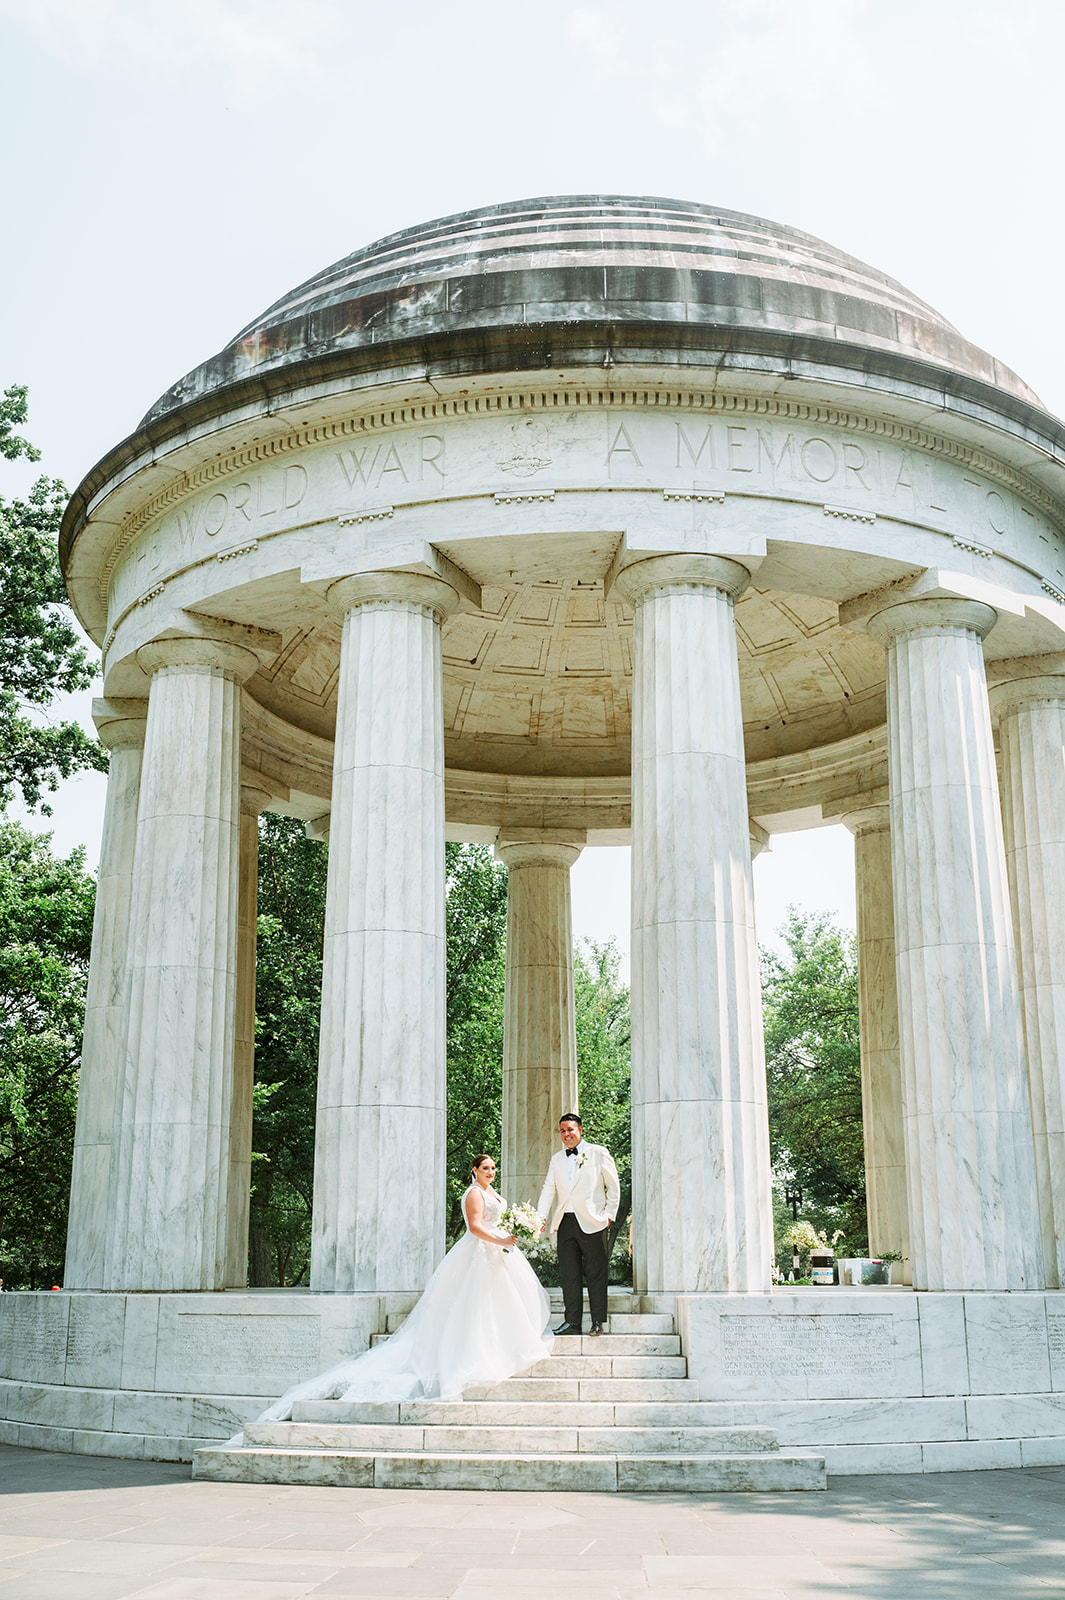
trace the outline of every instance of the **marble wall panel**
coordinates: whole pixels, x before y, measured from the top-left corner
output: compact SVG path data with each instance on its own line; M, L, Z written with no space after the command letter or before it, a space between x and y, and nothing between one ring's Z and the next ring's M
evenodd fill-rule
M966 1436L965 1400L961 1399L885 1398L847 1401L779 1401L736 1404L736 1420L739 1424L775 1427L782 1448L801 1447L819 1448L829 1444L850 1445L917 1444L929 1440L955 1439Z
M990 1439L1065 1435L1065 1396L1032 1394L1028 1395L1000 1395L971 1397L965 1403L967 1436L976 1439Z
M923 1470L927 1472L989 1470L1017 1468L1021 1466L1021 1442L1019 1438L1006 1439L949 1441L928 1443L921 1446Z
M315 1375L322 1368L320 1311L315 1307L294 1307L289 1299L283 1305L264 1296L251 1304L236 1295L233 1310L215 1311L190 1296L168 1297L161 1303L156 1381L159 1389L210 1394L242 1393L277 1396L294 1381Z
M123 1296L125 1308L122 1349L121 1387L128 1389L155 1389L160 1296L151 1294Z
M843 1446L826 1446L823 1452L827 1472L831 1475L911 1474L923 1472L922 1447L919 1443Z
M67 1294L20 1292L3 1298L5 1312L10 1307L11 1322L4 1376L48 1383L62 1383L65 1375L70 1298Z
M914 1396L921 1394L920 1344L916 1305L913 1296L869 1293L843 1294L837 1292L824 1295L744 1296L742 1301L715 1296L678 1297L678 1322L688 1360L689 1375L699 1382L701 1399L847 1399L889 1395Z
M85 1384L104 1387L118 1387L121 1382L125 1316L127 1303L126 1296L74 1294L70 1297L64 1381L68 1384Z
M1021 1461L1023 1467L1039 1467L1065 1464L1065 1435L1051 1438L1022 1439L1021 1444Z
M960 1295L929 1294L916 1296L919 1317L923 1387L924 1395L961 1395L969 1392L968 1360L965 1336L964 1305Z
M1042 1293L1012 1294L968 1294L964 1296L966 1341L971 1392L975 1394L1035 1393L1049 1391L1051 1386L1045 1297Z
M1048 1346L1051 1374L1051 1389L1056 1390L1065 1390L1065 1291L1046 1294Z

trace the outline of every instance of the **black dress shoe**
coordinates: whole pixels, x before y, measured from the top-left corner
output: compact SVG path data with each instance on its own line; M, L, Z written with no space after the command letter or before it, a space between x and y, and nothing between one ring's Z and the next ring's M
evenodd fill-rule
M573 1326L567 1322L565 1322L554 1330L555 1336L580 1336L582 1332L581 1325Z
M605 1325L602 1323L593 1323L590 1330L590 1337L597 1337L605 1333Z

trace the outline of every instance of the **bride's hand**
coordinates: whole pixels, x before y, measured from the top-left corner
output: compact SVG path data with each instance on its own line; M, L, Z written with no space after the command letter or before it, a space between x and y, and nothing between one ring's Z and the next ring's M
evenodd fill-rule
M517 1236L512 1234L499 1241L504 1249L509 1249L513 1247L517 1244Z

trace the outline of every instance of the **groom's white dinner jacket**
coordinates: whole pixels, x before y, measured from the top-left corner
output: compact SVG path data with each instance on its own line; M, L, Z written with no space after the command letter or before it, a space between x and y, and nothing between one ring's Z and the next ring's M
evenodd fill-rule
M565 1148L556 1152L551 1161L537 1208L541 1216L547 1219L549 1232L556 1233L567 1207L571 1204L579 1225L585 1233L603 1231L616 1216L620 1200L620 1185L614 1161L607 1148L581 1140L576 1156L570 1156Z

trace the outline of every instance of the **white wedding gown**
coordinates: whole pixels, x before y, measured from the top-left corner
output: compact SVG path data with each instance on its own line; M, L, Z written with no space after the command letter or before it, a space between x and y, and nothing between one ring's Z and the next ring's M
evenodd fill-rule
M518 1247L505 1251L469 1232L466 1203L474 1188L472 1184L461 1200L468 1229L442 1260L404 1324L387 1340L292 1388L258 1417L259 1422L288 1420L296 1400L336 1398L346 1400L393 1402L416 1399L459 1400L467 1387L495 1385L550 1354L555 1337L549 1329L550 1299ZM483 1227L502 1236L496 1225L506 1206L505 1199L489 1188L484 1194Z

